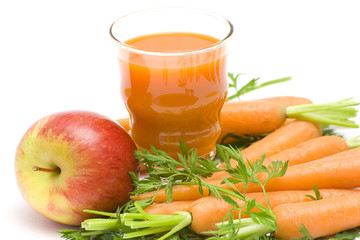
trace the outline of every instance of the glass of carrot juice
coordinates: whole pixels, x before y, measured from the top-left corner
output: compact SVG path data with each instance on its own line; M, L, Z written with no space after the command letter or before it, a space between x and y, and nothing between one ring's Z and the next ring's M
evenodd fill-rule
M216 14L201 10L182 8L160 8L144 10L123 16L113 23L110 29L110 34L116 44L117 55L120 69L121 87L121 96L130 115L131 135L136 144L140 147L149 149L151 145L166 152L175 159L180 149L179 144L180 140L187 144L189 148L196 148L199 156L210 157L214 155L216 141L221 132L220 111L226 99L228 89L226 63L228 43L233 31L232 24L226 19Z

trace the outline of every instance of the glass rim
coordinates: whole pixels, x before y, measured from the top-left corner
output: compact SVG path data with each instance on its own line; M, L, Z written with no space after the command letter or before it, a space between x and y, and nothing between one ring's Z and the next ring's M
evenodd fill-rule
M140 54L146 55L161 56L181 56L186 55L199 54L213 50L220 47L224 45L233 34L234 30L232 23L226 18L216 13L209 11L200 9L181 7L160 7L156 8L153 8L142 10L135 11L124 15L119 18L112 23L109 30L109 34L116 44L127 50ZM134 15L149 12L163 10L167 9L171 9L176 10L174 9L184 10L192 12L198 12L204 14L209 15L222 20L227 23L229 27L229 31L227 35L223 38L208 47L200 49L180 52L165 52L151 51L137 48L131 45L127 44L123 41L121 41L114 36L113 31L114 26L121 20Z

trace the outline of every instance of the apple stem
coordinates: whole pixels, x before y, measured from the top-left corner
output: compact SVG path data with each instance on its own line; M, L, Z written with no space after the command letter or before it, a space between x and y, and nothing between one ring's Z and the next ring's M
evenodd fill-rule
M40 171L47 172L60 173L60 168L51 169L49 168L44 168L36 166L33 166L33 171Z

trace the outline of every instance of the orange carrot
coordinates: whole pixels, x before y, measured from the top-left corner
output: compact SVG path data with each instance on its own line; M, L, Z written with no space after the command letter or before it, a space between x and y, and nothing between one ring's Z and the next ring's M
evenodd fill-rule
M270 156L275 154L286 149L293 147L305 141L318 137L322 135L322 129L319 124L310 122L297 120L282 127L273 132L262 139L254 143L245 149L241 151L241 155L250 162L254 162L262 157L263 154Z
M360 226L360 195L349 195L340 197L324 199L317 201L293 203L280 205L274 208L273 211L276 216L277 224L277 230L275 233L275 237L281 239L298 239L304 236L299 231L302 223L305 226L312 238L322 237L340 232Z
M205 187L203 187L203 193L202 195L199 191L199 186L197 185L183 185L179 186L175 186L172 190L173 190L172 201L182 201L195 200L201 198L201 197L209 195L209 190ZM167 196L164 189L159 189L161 190L149 192L138 195L133 195L132 194L131 199L136 201L141 200L148 199L154 196L155 195L153 202L157 203L166 202L167 200ZM218 186L222 186L220 180L218 179L214 179L216 180L206 181L209 183Z
M191 227L193 231L199 234L204 234L205 231L216 230L215 224L223 221L226 216L234 207L223 200L213 197L203 197L193 202L190 208L182 210L185 211L190 211L193 217ZM312 190L306 191L282 191L266 192L271 209L283 204L313 201L305 195L315 196ZM360 191L356 190L334 189L320 189L320 193L323 199L332 198L349 195L356 195L360 196ZM255 199L256 202L263 206L267 207L266 199L263 192L256 193L249 193L245 196L250 199ZM234 199L240 207L244 206L244 202L239 199ZM233 219L238 219L239 215L239 211L233 211ZM247 216L242 214L242 217L249 217ZM254 209L254 211L258 211L258 209Z
M268 157L265 157L263 164L266 166L270 166L272 161L289 161L288 166L296 165L302 163L311 161L334 154L343 151L350 149L346 142L342 137L336 136L321 136L316 138L315 138L299 144L292 148L286 149L278 153Z
M355 188L360 186L360 178L357 176L360 171L360 147L344 151L316 160L288 167L288 168L284 176L278 178L274 178L267 182L265 189L269 191L300 190L307 190L312 188L315 183L320 189L341 188L348 189ZM179 186L173 187L173 200L192 200L200 198L202 196L199 192L197 185L188 185L186 186ZM153 202L165 202L167 199L164 189L160 189L156 194ZM153 196L156 192L149 192L131 197L135 200L147 199ZM254 184L250 184L246 190L248 193L261 191L260 185ZM221 180L215 178L214 180L208 181L208 183L226 188L230 187L226 184L221 184ZM259 174L259 178L263 183L267 177L265 174ZM241 183L235 185L239 191L244 191L243 187ZM203 195L205 196L209 194L208 188L203 187Z
M286 107L304 104L309 104L313 103L309 99L291 96L287 96L283 97L279 96L280 97L273 97L256 100L232 102L226 102L221 110L222 132L218 139L218 143L228 143L235 139L230 138L224 142L221 140L229 133L245 137L248 135L259 135L271 132L280 127L287 120Z
M129 132L131 128L130 127L130 119L128 118L123 118L121 119L117 119L116 121L128 132Z
M332 124L350 127L359 127L355 122L347 118L355 117L357 112L355 108L347 108L349 107L358 105L360 104L348 99L335 102L322 104L311 104L291 105L286 107L267 101L262 100L252 101L228 102L224 105L221 111L222 131L220 138L220 143L226 140L226 135L230 133L236 135L242 136L253 135L259 135L271 132L283 125L288 118L292 118L327 124Z
M238 135L258 135L271 132L280 127L285 121L287 117L285 108L277 104L272 103L267 101L256 100L254 101L246 101L226 102L223 107L221 111L220 117L222 125L222 135L229 133L232 133Z

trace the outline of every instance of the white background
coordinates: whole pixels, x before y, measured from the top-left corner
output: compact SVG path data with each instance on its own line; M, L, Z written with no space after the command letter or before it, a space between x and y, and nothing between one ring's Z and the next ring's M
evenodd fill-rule
M233 24L235 28L229 59L229 72L245 73L244 82L252 77L261 77L263 81L278 77L293 76L293 81L263 89L248 95L245 99L283 95L294 95L307 97L318 103L350 97L360 100L358 83L360 79L360 18L358 1L307 0L299 1L258 0L246 1L227 0L137 1L106 0L102 1L82 0L12 0L0 2L0 122L1 180L0 215L2 231L13 235L12 239L35 239L39 240L60 239L56 231L65 227L44 218L31 209L22 198L16 185L14 171L14 155L16 147L21 137L30 125L38 119L52 113L65 110L89 110L106 115L113 119L127 116L119 91L119 74L113 44L108 33L111 23L120 16L136 10L159 6L184 6L211 10L228 18ZM360 134L360 130L346 130L347 136L352 137Z

